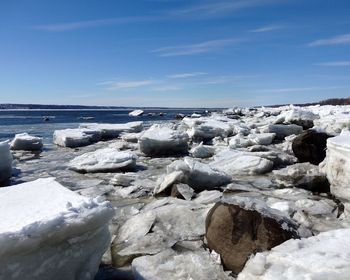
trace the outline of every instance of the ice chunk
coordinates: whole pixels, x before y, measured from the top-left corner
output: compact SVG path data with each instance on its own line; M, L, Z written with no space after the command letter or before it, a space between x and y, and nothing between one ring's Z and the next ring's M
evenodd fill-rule
M188 137L186 133L175 130L168 127L162 126L156 124L152 126L147 130L142 135L139 140L140 149L144 154L153 156L155 155L159 155L180 154L187 153L188 149Z
M133 117L140 116L145 112L142 110L141 110L137 109L139 110L135 110L131 112L129 112L129 116L135 116Z
M348 111L347 113L333 114L323 116L319 119L314 121L314 128L320 129L330 134L338 134L344 129L349 129L350 127L350 116Z
M203 249L194 252L190 251L179 253L170 249L159 254L152 256L144 256L133 260L132 267L136 280L144 280L148 279L157 280L171 279L175 280L192 279L200 280L215 279L220 279L224 280L233 279L224 272L221 265L220 265L211 257L209 253Z
M114 210L109 203L83 197L63 187L52 178L48 178L0 189L0 213L7 213L0 220L0 242L1 246L0 257L0 279L65 279L69 280L82 279L93 279L98 269L103 254L110 243L110 235L107 224L114 214Z
M143 129L143 122L141 121L135 121L137 122L132 122L121 124L96 123L92 123L80 124L80 128L86 128L100 131L103 139L110 139L119 137L123 132L132 133L137 133L142 131Z
M70 169L81 172L105 172L118 170L122 169L123 170L131 169L135 168L137 159L136 155L126 152L121 152L112 148L103 148L95 151L86 153L71 160L69 164Z
M214 161L210 163L210 166L215 169L222 171L229 175L242 174L260 174L265 173L271 171L273 166L273 162L269 160L256 155L237 151L224 150L219 153L214 157Z
M191 153L193 157L198 158L207 158L213 156L215 152L215 148L210 146L204 145L203 146L203 142L202 141L199 145L191 149L190 153Z
M296 163L298 164L291 165L279 170L274 170L273 173L276 177L278 183L286 187L298 187L306 189L311 191L318 192L329 192L329 184L324 174L320 172L318 166L307 163Z
M60 146L65 147L75 148L76 147L86 146L98 141L101 139L101 133L99 130L93 129L65 129L61 130L55 130L53 136L53 143Z
M226 137L232 134L232 127L226 122L221 121L214 118L195 118L197 119L189 118L184 118L182 122L189 128L188 132L187 132L190 137L197 140L201 140L206 141L218 136L222 137Z
M313 127L313 121L319 118L319 115L312 112L311 111L298 108L292 108L292 109L285 112L281 113L281 116L283 116L285 120L285 122L294 124L299 125L305 128L309 128Z
M12 155L10 151L10 147L7 141L3 142L0 142L0 183L2 183L6 181L11 177L12 173L12 159L13 161Z
M319 235L306 238L289 240L274 248L270 251L258 253L247 262L243 270L238 276L238 280L261 280L298 279L302 280L311 279L348 279L350 274L350 268L349 264L350 260L350 229L340 229L321 233Z
M230 182L230 178L224 173L213 169L208 165L194 160L189 157L185 157L184 161L176 161L171 164L167 167L167 172L170 173L176 171L182 171L184 175L182 181L184 183L186 183L197 191L201 190L210 189L221 186Z
M299 134L303 132L303 127L293 124L288 125L274 124L272 125L268 125L268 127L264 129L267 132L276 134L276 138L282 139L287 136L294 134Z
M330 189L333 194L338 197L350 200L350 132L347 132L335 137L327 139L327 149L324 170L331 185Z
M23 133L19 134L16 134L14 139L12 140L11 145L11 149L14 150L21 150L34 151L41 150L43 146L42 139L42 138L34 136L32 136L27 133Z

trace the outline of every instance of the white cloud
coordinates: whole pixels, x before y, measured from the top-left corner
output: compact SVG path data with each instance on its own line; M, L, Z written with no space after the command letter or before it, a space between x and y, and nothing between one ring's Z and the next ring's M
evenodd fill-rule
M139 80L135 81L110 81L99 83L100 85L104 85L108 86L105 88L109 90L123 89L127 89L138 88L155 84L158 81L152 80Z
M280 3L284 1L278 0L219 0L213 1L199 1L200 4L191 5L186 8L176 10L171 12L170 15L175 16L200 17L212 17L224 15L232 15L232 13L243 9L253 8L261 6L268 5L274 3Z
M167 75L168 78L176 79L187 78L195 77L209 74L205 72L192 72L190 73L179 73L177 74Z
M282 29L285 27L281 25L266 25L268 26L263 26L256 29L250 30L250 32L256 33L260 33L273 31L277 30Z
M350 33L346 34L340 35L337 36L325 39L322 39L314 41L308 44L311 47L318 46L331 45L350 44Z
M350 66L350 61L333 61L329 62L317 63L315 65L321 66L338 67L346 66Z
M190 44L175 46L170 46L157 49L150 51L153 53L158 53L161 57L180 56L186 56L212 52L220 49L226 46L241 42L243 39L234 39L226 39L212 40L194 44Z
M60 23L48 24L32 26L33 29L51 32L60 32L79 29L95 27L101 26L121 24L133 23L149 21L153 21L162 19L165 17L147 16L129 16L131 17L110 18L91 20L78 21L72 22Z
M343 88L341 87L334 86L330 87L297 87L285 88L281 88L265 89L257 90L257 92L261 92L278 93L283 93L296 92L315 91L319 91L336 89Z
M160 91L158 92L167 91L174 91L181 90L181 87L174 85L166 85L162 86L156 87L151 90L156 91Z

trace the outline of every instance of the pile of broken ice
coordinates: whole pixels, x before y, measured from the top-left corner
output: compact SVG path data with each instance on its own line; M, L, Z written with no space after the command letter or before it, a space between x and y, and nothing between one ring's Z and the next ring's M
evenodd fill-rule
M0 276L9 279L22 279L24 274L39 279L56 279L54 275L60 275L61 279L93 279L104 251L103 263L115 268L129 269L134 279L250 279L350 279L350 234L350 106L313 106L305 107L285 106L274 108L235 108L203 117L197 114L176 121L150 125L137 122L122 124L82 124L79 128L54 131L53 141L59 146L80 149L65 149L57 147L63 158L60 168L49 170L60 180L71 180L68 185L78 193L91 197L102 196L111 203L86 198L65 189L51 178L1 189L2 202L0 210L10 214L2 220L0 239L4 249L0 256L0 265L5 268ZM12 159L8 143L0 143L0 153L5 156L0 158L0 180L7 181L11 175ZM25 171L27 165L17 160L15 165ZM110 279L111 275L103 277L100 272L97 279ZM113 215L112 223L108 230L108 222Z

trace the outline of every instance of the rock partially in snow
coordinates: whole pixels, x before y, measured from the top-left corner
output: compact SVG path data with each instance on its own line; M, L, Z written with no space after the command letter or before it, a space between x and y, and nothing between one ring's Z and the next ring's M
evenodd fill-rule
M210 163L210 166L215 169L222 171L231 176L238 174L262 174L271 171L273 165L273 161L263 158L252 153L248 153L236 151L224 150L219 153L214 157L214 161Z
M208 165L194 160L186 156L183 161L179 160L174 162L167 167L167 172L170 173L176 171L181 171L184 175L181 181L182 182L187 184L197 191L199 191L219 187L230 182L230 178L224 173L213 169Z
M309 128L313 127L314 123L313 124L314 120L319 119L319 115L307 110L299 108L292 108L291 110L281 113L281 117L282 115L284 117L284 121L288 123L299 125L306 129Z
M282 139L286 137L287 136L294 134L299 134L303 132L303 127L294 124L286 125L276 124L272 124L274 125L268 125L264 130L264 132L274 133L276 134L276 138Z
M330 189L332 194L338 197L343 199L350 200L350 132L345 132L345 133L327 140L327 147L326 158L322 169L326 174L329 181L331 185Z
M249 260L242 271L238 276L238 280L275 280L284 279L289 280L328 279L349 279L350 271L350 229L340 229L326 232L307 238L289 240L274 248L270 251L258 253Z
M104 172L120 170L127 170L134 169L136 165L136 161L137 157L133 154L126 152L121 152L112 148L105 148L90 152L89 152L77 157L70 161L69 166L70 169L80 172Z
M96 123L94 123L80 124L80 128L85 128L100 131L103 139L111 139L119 137L122 133L137 133L142 131L143 129L143 122L141 121L134 121L136 122L132 122L120 124Z
M268 250L280 244L289 239L298 237L294 223L287 218L275 214L273 210L267 207L261 208L256 201L251 201L250 204L243 201L229 201L232 203L219 202L209 211L206 221L206 236L209 248L220 254L223 264L225 268L232 271L237 274L241 271L250 255L255 252Z
M296 163L298 164L291 165L279 170L274 170L273 173L276 176L277 182L285 187L294 187L303 188L310 191L315 192L329 192L329 184L325 174L320 172L318 166L307 163Z
M186 133L175 130L168 127L162 126L156 124L152 126L147 130L142 135L139 140L140 151L147 155L153 156L160 155L183 154L188 152L188 136Z
M192 279L200 280L215 279L226 280L233 279L226 274L221 267L209 253L203 249L196 251L187 251L180 253L170 249L159 254L152 256L146 256L135 259L132 263L132 267L136 280L158 280L171 279L175 280Z
M132 117L141 116L144 112L145 111L138 109L136 110L135 110L131 112L129 112L129 116L134 116Z
M98 141L101 139L101 133L99 130L93 129L64 129L62 130L55 130L53 136L53 143L60 146L65 147L74 148L89 145Z
M0 184L6 182L12 175L12 162L13 160L12 155L10 151L10 147L7 141L3 141L5 142L0 142Z
M308 130L295 137L292 143L292 149L294 154L300 162L309 162L317 165L323 161L326 155L326 147L327 139L331 137L331 136L325 133L319 132L312 130Z
M110 243L110 234L108 228L108 224L114 213L112 206L107 202L100 202L96 199L90 199L79 195L65 188L51 178L48 178L0 189L0 213L7 213L0 220L0 237L1 243L0 262L1 268L0 279L65 279L69 280L82 279L93 279L98 269L103 254Z
M207 158L213 156L215 152L215 148L211 146L203 145L203 142L202 142L197 146L192 148L190 152L191 153L193 157L198 158Z
M12 150L18 150L33 151L37 151L42 149L43 147L42 138L40 137L32 136L27 133L22 133L20 134L16 134L10 145Z

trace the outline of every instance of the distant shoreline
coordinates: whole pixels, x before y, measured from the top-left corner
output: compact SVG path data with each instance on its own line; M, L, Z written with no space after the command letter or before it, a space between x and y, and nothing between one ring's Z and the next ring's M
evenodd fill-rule
M114 106L97 106L75 105L60 105L28 104L4 103L0 105L0 111L13 111L18 110L25 111L23 110L38 111L51 110L56 111L60 111L64 110L69 111L75 110L84 111L94 111L98 110L102 111L123 110L128 111L137 109L148 110L175 110L179 109L184 110L220 110L225 108L223 107L154 107ZM350 105L350 98L331 98L333 99L328 99L317 102L298 104L293 104L292 105L299 106L326 105ZM276 104L274 105L267 105L251 106L252 108L261 107L278 107L291 105L292 104Z

